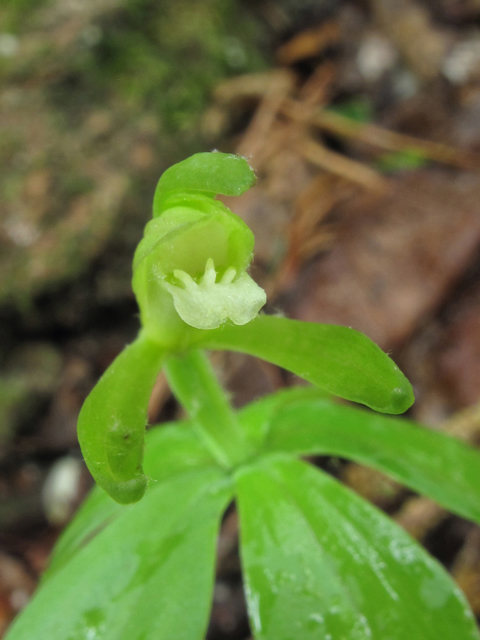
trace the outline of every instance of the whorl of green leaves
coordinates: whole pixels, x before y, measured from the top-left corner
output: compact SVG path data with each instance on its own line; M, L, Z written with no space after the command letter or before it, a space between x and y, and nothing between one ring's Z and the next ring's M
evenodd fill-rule
M124 510L103 492L95 491L60 540L41 589L9 633L8 640L86 640L197 640L205 636L214 583L215 549L222 515L233 498L238 505L242 567L251 628L256 640L368 640L374 638L396 640L480 640L468 603L441 566L391 520L323 471L295 458L302 455L336 455L369 465L463 516L480 523L480 453L442 434L333 401L325 392L392 414L404 412L414 400L411 386L390 358L367 337L350 328L301 322L268 315L255 317L265 295L247 276L254 240L246 225L214 199L215 193L240 194L254 182L253 173L243 159L218 153L199 154L171 168L162 176L155 197L154 214L134 259L134 287L140 304L143 327L137 339L118 356L87 399L79 418L79 439L88 465L97 482L119 503L137 502L152 482L144 500ZM204 348L238 350L288 369L323 390L296 387L262 399L234 412L205 353ZM191 419L149 431L143 472L144 430L150 393L161 365L174 394Z

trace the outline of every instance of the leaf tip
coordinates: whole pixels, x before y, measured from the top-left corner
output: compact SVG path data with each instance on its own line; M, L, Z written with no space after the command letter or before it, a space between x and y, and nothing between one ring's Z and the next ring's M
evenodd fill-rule
M118 503L124 505L131 504L140 501L144 495L148 485L148 480L143 474L139 474L130 480L120 483L105 485L105 483L99 483L102 487L110 496L114 500Z
M394 388L391 393L389 405L382 411L385 413L397 415L401 414L408 410L414 403L415 399L412 386L408 380L403 376L401 377L405 378L401 381L401 385Z

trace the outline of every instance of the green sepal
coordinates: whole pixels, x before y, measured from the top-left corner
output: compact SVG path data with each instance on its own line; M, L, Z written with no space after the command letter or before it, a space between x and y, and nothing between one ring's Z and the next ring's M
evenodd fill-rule
M333 395L364 404L377 411L394 414L402 413L412 405L414 398L411 385L396 365L379 347L363 334L352 329L340 326L302 322L274 316L259 316L244 326L225 325L215 330L204 332L198 336L199 344L205 348L239 351L258 357L280 366L292 372Z
M131 344L123 350L103 375L87 398L80 412L77 428L79 442L87 465L96 482L117 502L125 504L140 500L147 488L147 480L142 468L145 428L147 421L147 408L153 386L165 355L164 350L155 342L149 339L144 333L140 333L139 337Z
M367 640L387 638L391 640L480 640L474 618L463 595L442 567L397 525L381 512L326 474L308 464L289 457L273 457L238 471L236 485L240 520L241 554L249 615L255 640L346 640Z
M170 207L169 198L178 194L182 194L186 196L199 194L213 198L218 194L229 196L239 196L255 184L256 178L253 170L245 159L236 155L217 152L211 153L198 153L174 165L165 171L158 182L154 198L153 213L154 217L158 216L166 209Z

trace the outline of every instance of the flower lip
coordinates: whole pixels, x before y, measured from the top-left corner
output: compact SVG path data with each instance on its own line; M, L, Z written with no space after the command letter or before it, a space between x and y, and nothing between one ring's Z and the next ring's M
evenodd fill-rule
M179 284L173 284L166 279L162 279L162 283L166 290L172 295L175 309L185 323L195 328L204 330L215 329L229 319L235 324L240 325L246 324L256 316L266 301L266 294L250 277L245 271L238 276L235 267L228 267L217 283L217 272L212 258L207 258L204 274L197 281L186 272L179 269L174 270L173 275Z

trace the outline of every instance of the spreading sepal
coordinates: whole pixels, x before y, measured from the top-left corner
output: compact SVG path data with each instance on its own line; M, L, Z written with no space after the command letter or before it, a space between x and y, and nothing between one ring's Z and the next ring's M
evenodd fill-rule
M289 370L327 392L352 401L362 403L379 412L394 414L403 413L413 404L414 397L411 385L397 366L381 349L366 336L350 328L339 326L304 322L273 316L261 315L245 326L235 326L227 324L213 331L202 333L198 342L203 348L224 349L246 353L263 359Z
M147 485L147 479L143 472L142 466L145 428L147 420L147 407L154 383L164 358L164 350L142 332L135 341L123 350L103 375L86 400L79 415L77 428L80 445L87 465L96 482L117 502L124 504L139 501L145 492Z

